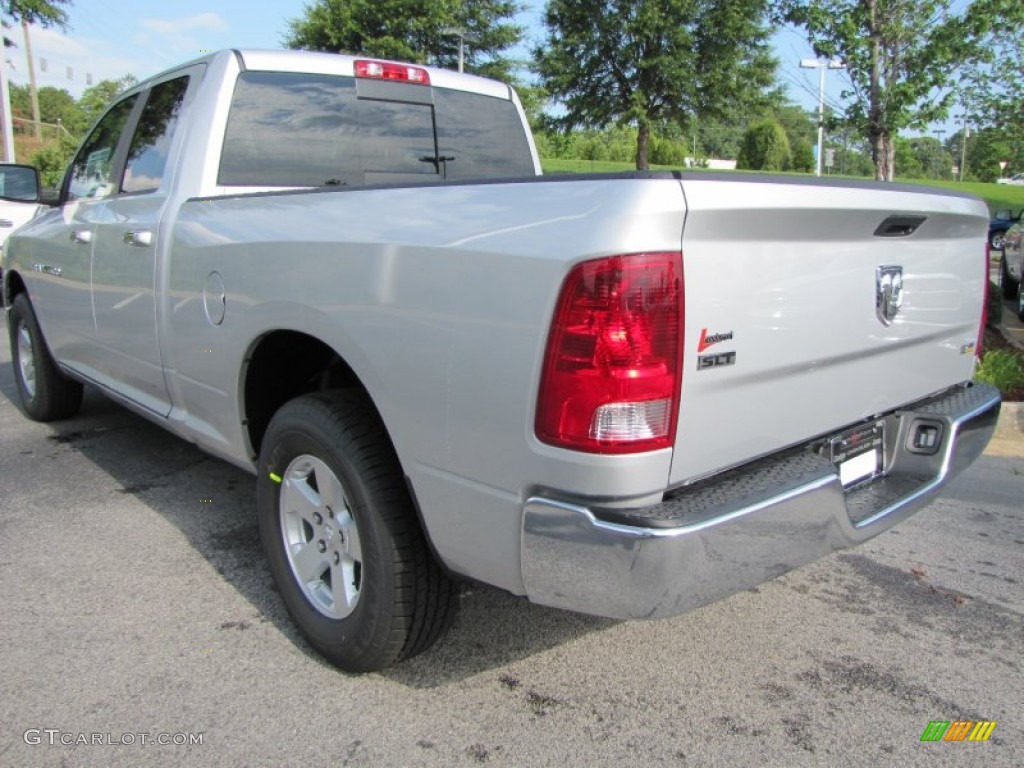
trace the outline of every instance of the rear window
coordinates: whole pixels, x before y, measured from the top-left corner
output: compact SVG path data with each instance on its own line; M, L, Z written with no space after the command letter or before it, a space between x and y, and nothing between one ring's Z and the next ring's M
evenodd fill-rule
M389 182L448 181L527 176L535 174L528 143L512 101L442 88L375 83L370 97L360 97L355 78L314 74L246 72L238 78L229 115L218 180L222 186L356 186Z

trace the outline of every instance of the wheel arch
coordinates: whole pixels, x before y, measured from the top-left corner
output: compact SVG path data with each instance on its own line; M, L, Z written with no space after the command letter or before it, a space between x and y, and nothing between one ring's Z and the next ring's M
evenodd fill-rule
M364 392L371 403L374 401L367 388L352 368L333 347L315 336L301 331L279 329L266 332L254 340L244 358L239 386L243 427L251 455L258 455L269 423L275 412L288 401L304 394L335 389L356 388Z
M436 548L411 479L404 466L393 432L368 387L344 357L331 345L311 333L289 329L276 329L262 334L252 342L242 364L239 386L241 419L246 448L251 456L258 457L271 419L285 403L304 394L345 389L357 390L363 395L379 421L401 468L406 487L422 530L436 560L446 570L445 562Z
M3 281L2 285L3 295L3 305L9 308L13 303L16 296L22 293L28 293L28 289L20 273L16 270L5 270L3 273Z

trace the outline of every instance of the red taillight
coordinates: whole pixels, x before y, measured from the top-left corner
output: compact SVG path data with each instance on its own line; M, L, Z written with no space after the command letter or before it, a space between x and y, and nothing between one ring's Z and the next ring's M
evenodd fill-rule
M395 81L426 85L430 85L429 73L423 68L398 63L363 60L357 60L354 65L356 77Z
M596 453L634 453L673 446L681 386L683 286L682 255L676 252L616 256L580 263L569 273L562 287L549 336L539 393L535 430L539 440L560 447Z

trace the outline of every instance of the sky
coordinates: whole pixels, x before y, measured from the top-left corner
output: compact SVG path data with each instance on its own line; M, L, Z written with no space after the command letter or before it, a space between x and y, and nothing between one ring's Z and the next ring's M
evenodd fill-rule
M90 84L131 74L140 80L207 52L224 48L280 48L290 20L302 16L307 0L278 0L262 3L251 0L176 0L170 3L153 0L73 0L67 10L69 22L66 30L30 27L29 34L38 85L65 88L77 99ZM781 30L773 39L780 63L779 75L792 100L807 109L817 109L818 71L799 68L800 58L814 57L810 47L796 30ZM18 47L7 49L6 73L12 82L25 85L29 80L24 34L19 26L6 32ZM517 21L528 29L527 36L533 43L541 40L543 0L526 0L526 8ZM841 71L827 72L827 102L838 105L844 79ZM524 58L529 55L525 49L516 53Z

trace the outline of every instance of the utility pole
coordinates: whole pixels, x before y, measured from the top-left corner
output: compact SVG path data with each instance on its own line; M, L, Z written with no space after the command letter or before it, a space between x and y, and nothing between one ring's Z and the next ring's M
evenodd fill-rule
M818 59L803 59L800 63L800 68L819 69L819 93L816 171L815 175L819 177L822 175L823 160L824 118L824 101L825 75L826 69L844 69L845 65L842 61L835 59L826 61Z
M968 115L967 114L965 105L965 112L963 116L963 126L962 137L961 156L959 180L962 184L964 180L966 168L966 151L967 139L969 135Z
M939 142L939 153L935 156L940 165L938 171L940 179L942 174L941 166L942 136L947 132L943 129L934 129L933 132ZM935 171L934 166L931 170Z
M0 120L3 139L4 151L3 158L5 162L13 163L16 161L13 135L12 118L10 106L9 89L6 67L6 38L0 26Z
M37 84L35 74L29 30L28 20L22 19L22 24L26 50L26 56L29 74L31 103L33 114L34 134L36 139L41 139L42 134L41 127Z

